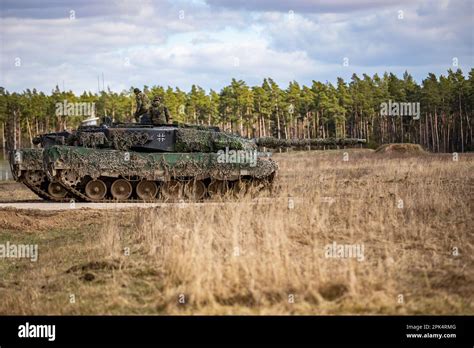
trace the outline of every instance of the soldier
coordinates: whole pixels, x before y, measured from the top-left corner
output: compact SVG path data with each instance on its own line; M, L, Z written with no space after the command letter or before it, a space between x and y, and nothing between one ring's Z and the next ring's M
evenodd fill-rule
M150 116L152 124L157 125L170 123L170 117L169 112L167 108L163 103L161 97L157 96L152 100L152 105L150 109Z
M135 118L136 122L140 122L140 116L147 114L149 111L150 105L149 100L145 93L140 91L138 88L135 88L134 91L136 98L136 107Z

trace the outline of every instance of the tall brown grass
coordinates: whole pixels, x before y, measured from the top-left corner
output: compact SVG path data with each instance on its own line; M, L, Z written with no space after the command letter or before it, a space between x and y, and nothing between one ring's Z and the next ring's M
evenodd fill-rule
M450 157L430 156L399 158L378 157L370 152L348 152L348 161L344 161L342 152L304 152L277 156L281 169L277 184L279 189L274 197L255 200L247 197L221 204L186 205L172 209L151 209L134 211L134 226L125 233L113 220L103 230L105 236L121 236L120 245L113 255L129 262L144 262L159 273L160 291L153 300L157 307L167 313L392 313L453 313L472 312L474 286L472 216L472 158L454 162ZM364 245L364 261L354 258L328 258L325 254L325 246L334 242L345 245ZM129 258L120 254L127 246L135 250ZM117 240L104 244L103 248L112 250Z

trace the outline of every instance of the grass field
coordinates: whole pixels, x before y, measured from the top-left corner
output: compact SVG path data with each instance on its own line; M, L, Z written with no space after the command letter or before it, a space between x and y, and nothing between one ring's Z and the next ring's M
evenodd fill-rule
M249 197L243 197L220 204L114 211L75 210L56 212L0 210L0 243L38 244L39 260L0 258L0 314L474 314L474 220L473 216L474 156L461 154L456 162L452 155L377 153L365 149L282 153L274 156L280 166L277 197L265 198L258 205ZM0 184L0 199L30 198L28 191L16 184Z

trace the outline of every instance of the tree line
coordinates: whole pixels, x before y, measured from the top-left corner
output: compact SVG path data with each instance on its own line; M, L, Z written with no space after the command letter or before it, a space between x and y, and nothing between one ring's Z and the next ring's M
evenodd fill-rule
M245 137L262 137L271 136L281 139L295 139L345 137L366 139L371 148L386 143L417 143L434 152L464 152L473 150L474 68L465 77L461 69L438 76L430 73L419 85L407 71L401 78L392 73L359 76L354 73L349 81L338 78L336 84L313 81L309 87L293 81L285 88L281 88L272 78L265 78L260 86L248 86L244 81L234 79L219 91L207 91L193 84L189 93L178 88L155 86L141 88L151 100L156 95L161 96L175 122L211 125L219 126L223 130L239 134ZM49 95L34 89L27 89L21 93L11 92L0 86L0 123L3 148L8 147L8 139L13 139L13 147L30 147L36 134L76 128L85 117L79 113L63 114L69 104L81 105L93 102L95 117L109 116L115 121L132 121L135 108L134 86L119 93L107 89L96 93L86 92L76 96L72 91L62 91L57 86ZM410 107L408 114L380 112L389 105L390 111L398 111L393 106Z

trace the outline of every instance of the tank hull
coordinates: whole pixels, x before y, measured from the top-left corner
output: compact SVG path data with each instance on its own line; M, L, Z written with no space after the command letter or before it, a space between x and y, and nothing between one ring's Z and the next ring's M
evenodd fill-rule
M59 182L73 198L83 201L124 201L187 200L201 200L216 195L222 195L229 191L244 190L244 186L258 189L271 187L278 166L272 159L265 156L255 156L254 161L244 160L227 162L224 153L152 153L67 146L52 146L43 151L43 164L49 180Z

